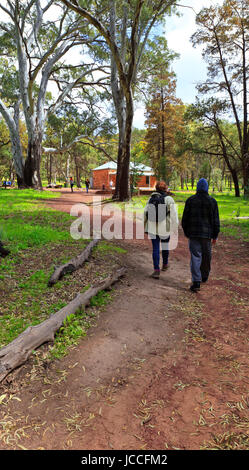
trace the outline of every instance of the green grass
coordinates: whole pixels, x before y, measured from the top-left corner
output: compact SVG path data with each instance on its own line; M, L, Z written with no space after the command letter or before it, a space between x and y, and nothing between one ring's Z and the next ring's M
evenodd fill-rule
M21 250L38 247L50 243L54 243L70 239L70 234L68 230L69 223L71 219L68 214L60 214L56 211L48 208L43 204L46 200L58 197L60 193L49 193L44 191L26 190L21 191L13 189L14 190L0 190L0 238L3 242L7 241L12 253L17 253Z
M124 254L128 251L118 246L114 245L110 243L108 243L102 242L101 244L97 245L98 246L94 249L96 250L100 253L106 254L107 253L114 252L122 254Z
M76 313L70 315L64 320L63 325L60 329L55 338L53 345L49 348L48 359L59 359L67 354L69 348L74 345L78 343L79 339L86 335L87 330L91 324L85 319L85 316L80 313L80 315Z
M101 291L96 295L92 298L90 302L90 308L87 313L80 310L74 314L69 315L64 321L62 326L56 336L53 345L49 349L48 358L53 359L59 359L67 354L69 347L77 344L80 338L87 335L87 331L91 325L91 318L95 318L94 307L102 308L108 304L112 296L111 292Z
M47 284L55 265L63 264L82 250L89 240L74 240L70 234L70 227L72 220L71 215L50 209L44 204L46 200L59 197L61 193L54 193L43 191L12 189L14 190L0 190L0 238L6 247L10 249L10 255L0 261L0 290L1 294L0 313L0 348L12 341L29 326L39 324L64 306L79 292L89 287L89 283L77 278L72 282L69 275L62 279L51 290ZM75 344L79 337L84 336L89 325L89 321L84 313L71 315L56 335L54 345L50 349L50 358L58 358L66 354L69 346ZM97 256L102 257L117 252L119 253L121 249L113 247L111 243L99 244L96 248ZM110 293L101 292L91 302L91 309L103 307L110 300ZM100 271L99 276L104 275Z

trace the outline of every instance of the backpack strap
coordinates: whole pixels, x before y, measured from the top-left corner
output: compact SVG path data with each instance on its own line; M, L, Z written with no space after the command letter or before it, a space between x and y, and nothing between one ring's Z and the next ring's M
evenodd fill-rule
M166 210L166 215L170 214L170 209L169 207L171 203L169 203L168 198L172 199L171 198L170 196L166 196L165 198Z

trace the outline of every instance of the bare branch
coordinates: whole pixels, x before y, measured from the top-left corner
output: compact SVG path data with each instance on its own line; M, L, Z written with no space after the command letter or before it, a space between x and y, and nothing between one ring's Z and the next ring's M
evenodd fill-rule
M14 23L14 16L7 8L0 4L0 9L2 9L12 20Z
M54 1L55 0L50 0L47 5L43 8L43 11L44 13L53 5Z
M90 24L92 24L102 35L105 39L112 53L116 63L119 72L119 76L125 90L127 89L127 83L126 76L122 61L120 55L118 47L116 43L111 36L110 31L106 29L102 23L88 11L85 9L80 7L76 0L71 1L67 0L60 0L60 1L80 15L82 17L88 20Z
M23 15L20 30L21 28L22 33L23 33L25 25L26 18L33 5L36 1L37 0L31 0L29 4L27 6L23 13Z

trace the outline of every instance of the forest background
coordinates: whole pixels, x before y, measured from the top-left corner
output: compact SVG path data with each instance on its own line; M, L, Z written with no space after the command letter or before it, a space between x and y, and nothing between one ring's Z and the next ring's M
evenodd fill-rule
M130 161L152 166L158 178L165 179L172 189L194 189L198 177L206 177L215 191L231 190L238 197L249 193L249 171L248 86L248 3L244 0L227 0L220 4L204 7L196 15L196 30L191 39L193 46L200 49L207 64L207 77L198 83L196 101L188 105L176 96L177 77L173 69L177 53L169 49L166 37L167 25L173 15L181 14L184 9L193 7L172 0L117 2L111 0L101 1L28 1L24 2L5 0L0 5L2 15L0 43L0 113L0 180L15 180L19 188L39 188L59 182L66 186L71 175L80 189L94 167L111 159L118 164L115 198L122 201L130 198ZM142 103L145 110L144 128L136 129L133 125L135 108Z

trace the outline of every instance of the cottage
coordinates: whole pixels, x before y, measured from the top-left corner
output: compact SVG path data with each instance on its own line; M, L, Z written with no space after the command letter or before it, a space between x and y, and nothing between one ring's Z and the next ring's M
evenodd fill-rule
M110 161L92 170L93 189L99 189L112 190L115 188L116 180L117 163ZM131 174L134 168L138 174L138 180L136 186L138 188L141 190L151 190L155 187L156 179L153 169L145 165L141 164L136 164L136 167L132 161L130 164L130 170Z

